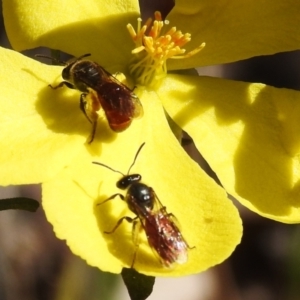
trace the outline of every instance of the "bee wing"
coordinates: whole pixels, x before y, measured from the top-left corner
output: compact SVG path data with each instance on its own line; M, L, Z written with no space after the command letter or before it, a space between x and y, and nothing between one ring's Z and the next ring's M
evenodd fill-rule
M138 97L132 92L132 98L131 98L134 104L134 113L133 117L136 118L141 118L143 115L143 108L141 103Z
M131 89L124 84L120 81L113 75L104 69L103 70L105 74L106 74L110 81L115 83L123 87L124 90L130 94L130 99L132 102L134 106L134 111L132 117L135 118L139 118L143 116L143 107L140 100L135 94L133 91L135 89Z
M153 211L155 212L159 212L165 215L169 215L168 214L166 210L166 208L162 203L158 197L154 190L153 189L154 199L154 206Z

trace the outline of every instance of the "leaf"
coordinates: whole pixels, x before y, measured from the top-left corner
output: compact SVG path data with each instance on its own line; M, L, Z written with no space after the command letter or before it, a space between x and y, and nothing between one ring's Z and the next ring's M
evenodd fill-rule
M1 199L0 202L0 210L17 209L26 210L31 212L35 212L38 208L39 206L39 202L33 199L24 197L16 197L18 198L13 198Z
M155 280L155 277L149 276L144 275L139 273L135 270L131 268L123 268L121 274L124 282L126 286L131 299L132 300L144 300L148 298L148 297L152 292Z

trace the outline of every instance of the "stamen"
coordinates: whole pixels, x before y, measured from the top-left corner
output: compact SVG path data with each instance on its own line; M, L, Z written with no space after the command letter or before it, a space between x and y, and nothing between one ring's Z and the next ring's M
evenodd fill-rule
M155 11L154 14L155 20L160 21L162 21L162 16L160 12L161 11Z
M206 44L203 42L202 44L193 50L182 56L175 56L171 58L176 59L188 58L192 56L193 56L199 52L204 48Z
M130 35L136 46L132 51L135 56L130 67L130 71L135 78L137 83L142 85L151 86L155 84L165 76L167 71L166 66L166 60L170 58L175 59L183 59L188 58L198 53L205 47L205 43L202 44L188 53L182 47L191 40L191 33L183 33L175 27L170 28L164 35L163 32L163 26L169 24L168 20L163 21L160 12L155 12L154 15L155 20L153 22L151 18L149 18L142 27L142 20L138 17L137 31L135 31L132 25L128 23L127 28Z

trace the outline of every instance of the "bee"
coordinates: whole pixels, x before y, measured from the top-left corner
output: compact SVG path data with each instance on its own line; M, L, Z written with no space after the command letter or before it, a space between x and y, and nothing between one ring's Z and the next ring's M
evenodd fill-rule
M142 178L141 174L129 174L139 154L145 143L143 143L139 148L131 165L126 175L119 171L115 170L108 166L99 162L93 162L93 163L107 168L114 172L120 173L123 177L117 181L116 186L122 190L127 190L126 196L120 193L114 194L102 202L97 205L101 205L117 197L118 197L127 203L128 207L137 217L132 218L128 216L121 217L111 231L105 231L106 234L112 234L121 225L124 220L132 224L132 231L133 241L136 248L134 254L131 266L133 268L137 252L139 246L138 237L140 231L144 229L149 245L160 260L163 266L168 268L172 267L175 263L182 264L186 263L188 258L188 250L190 248L176 223L176 219L172 213L168 213L166 207L162 205L153 188L141 182Z
M85 54L66 63L56 60L60 64L66 65L62 72L62 78L65 79L56 86L48 85L53 89L57 89L65 86L71 89L76 89L82 92L80 98L80 108L88 120L92 125L92 130L87 143L92 143L95 137L98 118L98 112L102 106L111 129L116 132L121 132L129 127L133 119L142 116L143 112L143 108L139 99L132 90L122 83L115 77L98 64L92 61L84 59L92 54ZM38 57L51 58L47 56L37 55Z

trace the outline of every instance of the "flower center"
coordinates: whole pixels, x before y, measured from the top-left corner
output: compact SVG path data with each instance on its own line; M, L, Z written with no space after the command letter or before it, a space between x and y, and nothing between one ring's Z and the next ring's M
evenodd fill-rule
M194 55L204 48L205 42L193 50L187 53L182 47L191 40L191 34L189 33L182 34L182 32L173 27L164 34L162 32L163 26L169 24L168 20L162 21L161 12L154 12L155 20L149 19L146 21L145 25L141 25L143 19L139 18L138 19L137 31L135 31L132 25L128 23L127 28L136 46L132 51L134 57L129 68L130 73L135 79L137 84L145 86L155 87L167 74L166 60L170 58L175 59L179 59L188 58Z

